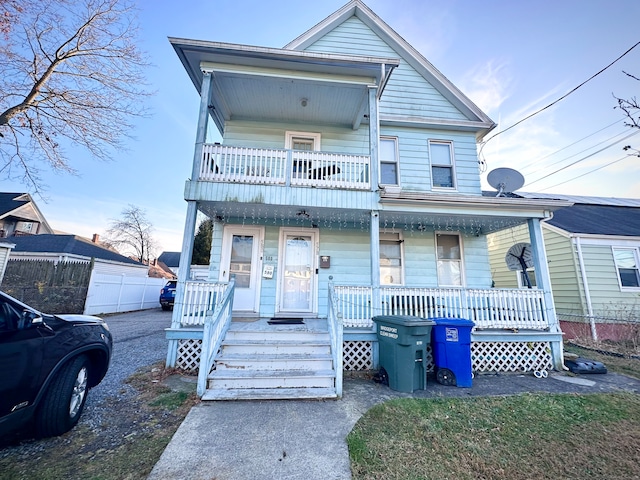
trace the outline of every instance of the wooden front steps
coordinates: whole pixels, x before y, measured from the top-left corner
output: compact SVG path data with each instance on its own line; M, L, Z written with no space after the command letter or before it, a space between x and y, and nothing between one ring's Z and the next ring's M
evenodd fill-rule
M337 398L335 387L335 373L330 348L330 341L326 320L306 319L304 325L268 325L266 319L257 319L252 322L233 322L223 342L219 353L215 360L215 369L208 375L207 390L201 400L292 399Z

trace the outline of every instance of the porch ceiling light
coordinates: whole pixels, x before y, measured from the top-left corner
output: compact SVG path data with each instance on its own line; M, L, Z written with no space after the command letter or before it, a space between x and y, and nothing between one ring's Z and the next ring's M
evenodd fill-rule
M300 101L300 103L302 107L306 107L308 103L308 99L306 98L302 98Z
M305 211L306 210L302 210L298 212L295 214L299 217L310 218L310 214Z

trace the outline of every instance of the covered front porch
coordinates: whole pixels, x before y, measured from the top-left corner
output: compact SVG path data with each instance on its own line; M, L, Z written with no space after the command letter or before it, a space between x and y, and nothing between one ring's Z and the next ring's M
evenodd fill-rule
M243 371L239 380L233 380L221 372L223 385L234 389L233 398L332 398L341 396L343 370L370 370L378 368L378 352L373 315L412 315L429 318L439 317L472 319L475 324L472 334L472 363L474 372L530 372L562 368L562 336L552 307L547 305L542 291L531 289L477 289L380 287L377 296L371 286L328 285L327 319L304 319L302 323L289 325L270 325L266 318L246 318L233 314L233 297L236 282L186 282L184 298L176 300L174 319L178 319L166 333L170 343L167 359L167 366L198 372L198 393L206 399L232 398L209 393L217 370L246 369L228 363L237 357L224 355L223 344L227 336L232 337L231 344L236 344L237 331L257 341L238 342L253 349L249 362L263 361L280 362L275 368L279 375L267 372L273 367L258 366L261 385L244 381L253 374ZM280 350L275 354L265 349L265 340L271 335L277 335L275 342ZM315 370L299 363L301 358L306 360L325 362ZM322 388L308 388L309 377L315 380L320 376L324 379ZM433 371L433 361L427 358L427 370ZM237 381L249 386L243 390L236 388ZM281 380L282 371L288 372L288 380ZM263 350L259 359L255 357L255 350ZM303 350L286 350L297 345ZM373 303L374 297L380 299L378 306ZM274 388L273 381L284 383ZM302 382L307 387L299 388L297 382Z

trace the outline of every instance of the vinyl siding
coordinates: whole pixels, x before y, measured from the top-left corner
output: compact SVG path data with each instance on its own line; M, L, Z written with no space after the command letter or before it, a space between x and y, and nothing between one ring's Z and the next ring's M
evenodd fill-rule
M543 231L553 293L554 303L559 313L583 314L584 302L582 282L577 265L577 257L575 250L569 238L551 230L543 227Z
M380 115L393 115L455 119L462 120L467 118L429 83L394 50L388 45L358 18L352 17L340 25L310 46L305 49L309 51L359 55L367 55L400 58L400 65L394 71L385 89L380 105Z

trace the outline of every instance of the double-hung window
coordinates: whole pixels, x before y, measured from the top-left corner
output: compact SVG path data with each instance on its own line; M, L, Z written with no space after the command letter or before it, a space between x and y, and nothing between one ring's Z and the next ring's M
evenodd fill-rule
M380 166L380 183L383 185L398 185L398 151L397 138L391 137L381 137L380 140L379 156Z
M629 288L640 289L640 274L639 263L640 265L639 250L636 248L627 248L613 247L613 253L619 281L620 287L624 289Z
M295 150L292 154L293 158L292 178L307 178L312 167L311 163L304 154L296 152L312 151L316 151L320 150L321 133L300 132L288 131L285 134L285 149Z
M456 189L455 178L454 160L453 153L453 142L429 140L429 152L431 167L432 188L439 188Z
M463 286L463 267L460 235L452 234L436 233L436 248L437 266L438 282L439 286Z
M380 285L403 285L403 280L402 242L399 234L384 234L380 233Z

